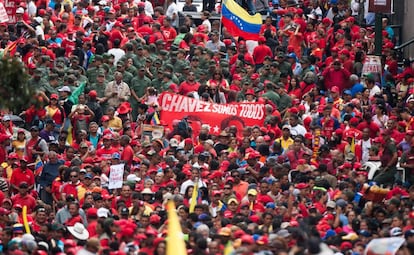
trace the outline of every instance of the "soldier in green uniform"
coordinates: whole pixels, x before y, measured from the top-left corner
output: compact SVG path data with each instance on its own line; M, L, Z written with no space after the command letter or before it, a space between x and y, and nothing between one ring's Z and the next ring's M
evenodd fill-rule
M286 57L284 53L279 51L277 60L279 64L279 69L281 73L288 74L290 76L294 75L293 74L291 67L291 65L286 59Z
M134 47L132 43L129 42L125 44L124 48L125 52L125 55L117 62L121 61L123 62L128 59L132 59L133 61L133 65L137 68L138 68L142 65L140 60L138 58L134 51Z
M49 82L43 83L41 89L40 87L40 91L43 91L49 98L51 94L58 94L58 93L57 89L59 84L58 75L53 73L49 75Z
M271 77L270 81L271 81L275 84L279 83L280 81L280 77L281 73L279 69L279 63L277 62L273 62L270 66L270 73Z
M35 70L34 68L34 72L33 77L28 80L28 85L31 87L37 89L35 90L40 90L49 82L44 78L43 74L43 70L38 68L36 68Z
M181 75L178 76L179 82L178 84L180 84L187 79L188 76L190 72L190 67L191 66L187 65L185 66L184 66L181 72Z
M300 75L300 80L303 80L305 75L307 74L305 73L312 72L311 67L311 63L309 58L305 56L306 57L303 57L300 61L300 63L302 67L302 71Z
M152 80L151 85L153 87L159 91L161 91L161 86L163 81L164 73L164 69L161 68L157 70L156 77Z
M164 69L164 71L170 73L172 77L172 79L171 77L173 83L178 84L179 84L179 80L175 74L174 75L173 69L173 65L171 64L165 64Z
M159 91L162 92L166 91L172 83L178 84L176 83L172 80L172 78L173 76L171 72L164 72L163 79L161 85L161 87Z
M88 78L88 82L91 84L96 82L96 79L98 74L101 70L101 67L103 63L103 59L101 55L95 55L94 59L93 59L91 64L89 65L87 70L86 73L86 77Z
M263 94L262 95L263 98L266 98L270 100L276 105L278 106L280 101L280 97L278 93L275 92L275 88L273 83L270 82L266 84L265 89L265 93Z
M127 83L129 85L133 77L133 75L129 72L125 70L125 63L120 60L117 64L116 67L116 71L118 71L122 73L123 77L123 82Z
M145 92L146 94L146 89L151 86L151 80L147 77L145 76L145 72L146 70L144 66L140 67L138 71L138 75L133 78L130 85L131 92L131 96L129 100L132 108L132 116L135 120L137 116L137 112L138 104L140 104L144 98Z
M265 67L264 65L262 69L261 67L260 74L260 80L263 84L267 79L267 81L271 81L272 80L272 76L270 72L270 65L265 65Z
M194 73L196 77L196 79L199 79L201 71L201 69L199 67L199 57L195 56L194 55L191 59L190 65L190 69L189 71Z
M282 113L292 106L292 99L286 92L286 90L283 83L279 83L275 86L277 86L277 93L278 93L280 97L279 104L277 105L278 107L279 112Z

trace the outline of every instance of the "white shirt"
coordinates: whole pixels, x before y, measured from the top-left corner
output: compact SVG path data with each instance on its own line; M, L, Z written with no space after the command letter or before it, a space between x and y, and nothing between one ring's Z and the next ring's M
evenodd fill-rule
M291 134L297 136L297 135L301 135L304 136L307 131L306 128L299 124L298 124L294 127L290 126L290 130Z
M30 1L27 6L28 11L27 9L27 11L30 17L34 17L35 16L37 12L37 8L34 2L32 1Z
M374 86L371 90L370 88L370 93L369 97L371 98L375 96L376 94L380 94L381 93L381 89L376 85L374 85Z
M362 164L368 161L369 159L369 150L371 147L371 142L369 138L367 141L362 140L361 143L362 153L362 157L361 162Z
M203 21L202 24L203 26L204 24L204 26L208 32L209 34L211 31L211 22L207 19Z
M172 20L171 26L172 25L174 27L178 27L178 19L179 21L178 14L179 10L177 4L173 2L168 7L166 12L166 16L171 18ZM176 18L174 20L173 15L176 14Z
M125 55L125 51L119 48L113 48L109 50L108 49L108 53L114 55L114 65L116 65L119 60Z
M189 186L194 186L194 181L190 179L190 180L185 181L181 186L180 190L180 194L183 194L184 195L186 191ZM205 183L203 181L202 183L201 177L198 182L198 188L205 187L207 187Z

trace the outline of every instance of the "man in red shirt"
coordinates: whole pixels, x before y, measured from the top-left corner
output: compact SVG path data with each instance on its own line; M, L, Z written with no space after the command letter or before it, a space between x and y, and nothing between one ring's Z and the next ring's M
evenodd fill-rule
M48 218L46 213L46 209L43 207L39 207L36 211L35 217L33 222L32 225L32 230L37 233L39 233L41 229L41 227L47 224L47 220Z
M187 80L182 82L180 85L179 90L179 94L186 96L187 95L192 92L198 91L200 84L199 82L195 81L195 73L191 71L187 77Z
M130 144L130 137L126 135L122 135L120 139L120 144L123 148L121 158L127 165L131 166L134 155L134 152Z
M265 45L266 41L265 37L261 36L260 36L258 41L259 45L254 48L253 53L253 58L256 64L256 68L258 69L262 67L265 57L268 56L273 57L272 51L269 46Z
M72 168L69 175L70 181L63 185L62 192L62 199L64 200L69 196L73 196L74 198L78 198L78 187L80 186L79 173L79 168Z
M17 191L20 184L24 182L24 183L28 184L28 189L33 189L35 180L33 172L29 169L27 167L28 160L27 157L23 157L20 161L19 163L15 162L21 167L15 169L12 174L10 179L11 191Z
M345 90L349 85L349 78L351 74L348 70L343 67L339 59L336 59L333 63L331 67L326 68L323 72L322 75L324 79L325 86L328 90L329 89L334 86L337 86L341 92L342 91Z
M27 213L30 214L31 214L33 210L36 206L36 201L34 197L28 193L29 185L27 182L20 182L20 184L18 187L19 193L13 196L11 199L14 205L18 204L22 206L27 206Z
M163 26L161 29L161 31L164 36L166 43L166 49L169 50L174 41L175 37L176 39L177 34L176 30L171 26L171 18L167 17L163 20Z
M112 154L118 151L112 147L112 135L108 134L103 136L103 147L97 150L96 155L104 160L109 160L112 158Z

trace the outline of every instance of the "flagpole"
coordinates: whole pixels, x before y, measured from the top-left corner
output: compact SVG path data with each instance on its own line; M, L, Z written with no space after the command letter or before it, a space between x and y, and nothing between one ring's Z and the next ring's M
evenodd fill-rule
M222 31L222 16L223 18L222 11L222 6L224 1L225 1L227 0L222 0L220 6L220 18L219 33L219 40L222 40L222 33L221 35Z

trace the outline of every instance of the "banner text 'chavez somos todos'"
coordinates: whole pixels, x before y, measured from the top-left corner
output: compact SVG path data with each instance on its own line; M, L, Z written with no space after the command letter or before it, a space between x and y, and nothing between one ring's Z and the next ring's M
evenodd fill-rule
M161 119L170 125L175 120L180 120L186 116L190 122L196 124L194 125L209 124L214 129L222 130L228 126L233 125L241 128L247 126L262 125L265 117L265 108L264 104L258 103L242 103L220 104L211 103L184 96L171 93L164 93L159 97L159 102L162 110L161 113ZM196 130L197 126L192 128Z

